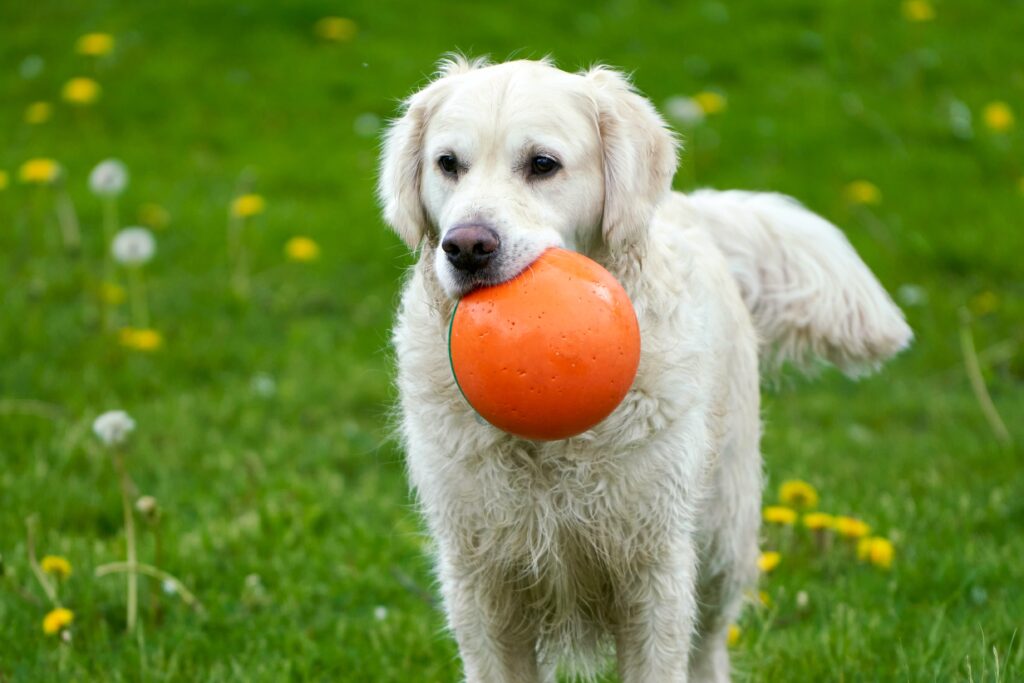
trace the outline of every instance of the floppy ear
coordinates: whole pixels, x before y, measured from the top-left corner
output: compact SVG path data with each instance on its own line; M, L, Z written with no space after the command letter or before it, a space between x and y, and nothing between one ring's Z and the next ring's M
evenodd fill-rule
M401 116L390 123L384 136L377 187L377 196L383 210L384 219L410 248L415 250L429 229L429 223L420 198L420 179L422 164L422 141L428 120L448 89L447 79L487 65L487 57L470 59L460 54L452 53L439 62L434 81L402 102Z
M403 102L401 116L391 122L384 136L377 188L378 199L382 207L384 219L410 248L415 250L428 229L427 220L420 198L421 153L422 139L429 113L429 93L434 83L415 94Z
M636 239L645 231L657 205L669 192L677 164L676 152L679 144L649 100L637 93L627 78L616 71L603 66L596 66L583 75L592 83L598 112L598 125L603 147L605 194L603 233L605 242L611 246L626 244Z

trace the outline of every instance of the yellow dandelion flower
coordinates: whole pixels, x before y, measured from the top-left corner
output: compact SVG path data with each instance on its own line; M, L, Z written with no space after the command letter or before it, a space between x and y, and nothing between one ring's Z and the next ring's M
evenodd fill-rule
M108 54L113 50L115 42L114 38L111 34L96 32L83 35L78 40L76 44L76 51L80 54L90 56L102 56Z
M243 218L255 216L263 212L265 207L265 200L260 194L245 194L234 199L231 206L231 211L234 216Z
M163 344L163 336L157 331L152 329L127 327L121 329L119 333L119 341L122 346L134 350L146 352L151 352L160 348Z
M775 569L779 564L781 560L781 556L779 552L773 551L769 551L761 554L758 560L758 567L762 573L768 573Z
M1006 132L1013 128L1015 121L1013 111L1007 103L1000 101L995 101L986 105L983 111L983 119L986 127L995 132L1000 133Z
M882 197L881 193L878 187L869 181L863 180L857 180L850 183L845 187L844 192L847 201L854 204L871 205L876 205L880 204Z
M72 574L72 568L70 562L65 558L61 556L47 555L42 558L40 565L44 572L55 576L59 579L66 579Z
M727 107L727 101L725 97L718 93L710 91L704 91L696 94L693 98L706 115L713 115L723 112Z
M285 254L289 260L301 262L306 262L316 260L320 254L320 247L316 242L309 238L300 236L291 238L285 245Z
M732 624L728 626L727 637L727 645L730 647L737 645L742 635L742 630L737 624Z
M0 170L0 191L5 190L9 183L9 176L7 172L3 170Z
M161 230L167 227L170 222L171 218L169 211L162 206L156 203L146 203L140 206L138 213L139 222L144 225L157 230Z
M804 509L812 509L816 507L818 503L818 494L815 488L807 482L802 480L787 480L781 484L779 492L780 501L785 504Z
M320 38L327 41L336 42L347 42L352 40L355 36L358 30L357 24L353 20L343 17L330 16L324 17L317 21L314 27L314 33Z
M847 516L836 516L834 520L833 528L842 536L849 538L862 538L868 535L871 529L869 525L859 519Z
M19 169L19 178L23 183L34 184L49 184L55 181L59 177L61 169L60 165L52 159L46 158L35 158L30 159L23 163Z
M812 530L827 529L833 527L835 521L833 516L829 514L820 512L804 514L802 522L805 527Z
M99 99L101 92L101 88L98 82L90 78L84 77L73 78L66 82L62 90L62 98L69 103L80 106L86 106L92 104Z
M102 301L108 305L113 306L120 306L126 299L126 293L123 287L115 283L109 282L101 282L99 288L99 296Z
M996 310L999 306L999 298L997 294L990 290L986 290L972 298L970 302L970 309L975 315L982 316L990 313Z
M870 563L878 567L885 569L891 568L892 563L894 556L894 548L891 542L887 539L880 537L875 537L870 539L871 543L868 549L867 558Z
M769 506L764 508L763 513L763 520L770 523L785 525L793 525L797 518L797 512L790 508L781 506Z
M67 627L73 622L74 614L72 611L65 608L56 608L45 615L42 626L43 630L46 635L55 635Z
M934 8L928 0L905 0L902 5L902 12L903 16L907 21L914 22L925 22L933 20L935 16Z
M24 115L25 122L34 125L42 124L49 120L52 115L52 105L48 102L42 101L38 101L30 104L26 109Z

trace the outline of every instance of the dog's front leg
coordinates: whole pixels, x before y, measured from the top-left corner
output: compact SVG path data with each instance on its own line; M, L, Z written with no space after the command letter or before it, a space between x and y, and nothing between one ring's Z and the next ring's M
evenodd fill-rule
M619 598L623 606L615 634L619 676L623 683L683 683L688 680L688 662L697 607L695 594L697 568L696 555L692 539L674 539L674 545L659 562L639 570L635 578Z
M449 623L457 640L467 683L538 683L549 678L542 676L537 657L537 635L536 626L526 608L519 602L512 586L497 573L476 567L474 571L456 561L443 562L441 574L442 590Z

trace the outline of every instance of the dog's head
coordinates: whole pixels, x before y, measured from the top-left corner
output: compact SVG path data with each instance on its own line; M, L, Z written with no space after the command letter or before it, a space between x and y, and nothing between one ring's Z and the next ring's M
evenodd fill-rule
M437 78L405 101L402 115L391 123L384 141L378 189L386 221L413 250L426 240L440 282L449 295L456 298L478 286L498 283L514 277L548 248L555 246L588 252L601 244L614 250L642 236L658 202L668 193L676 164L676 141L648 100L637 94L623 75L601 66L576 75L561 71L546 61L516 61L493 65L458 57L442 62Z

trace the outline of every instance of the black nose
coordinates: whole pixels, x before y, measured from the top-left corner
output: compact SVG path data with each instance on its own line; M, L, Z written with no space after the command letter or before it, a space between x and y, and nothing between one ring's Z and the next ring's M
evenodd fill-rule
M448 259L457 270L472 273L485 268L498 251L500 244L499 236L493 229L478 225L457 226L448 231L442 241L441 246Z

